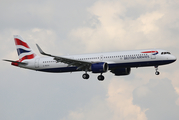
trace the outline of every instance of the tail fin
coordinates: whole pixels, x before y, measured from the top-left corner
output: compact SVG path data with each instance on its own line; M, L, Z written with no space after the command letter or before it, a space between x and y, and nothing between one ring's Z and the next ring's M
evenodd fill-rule
M21 61L26 60L33 59L37 56L29 46L20 35L14 35L15 44L16 44L17 51L19 58L19 62L23 62Z

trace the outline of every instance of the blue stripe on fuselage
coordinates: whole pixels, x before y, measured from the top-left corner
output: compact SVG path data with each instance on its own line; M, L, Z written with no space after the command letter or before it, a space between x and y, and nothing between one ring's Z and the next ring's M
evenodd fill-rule
M154 66L159 65L157 66L162 65L169 64L175 61L176 60L164 60L160 61L155 61L139 62L123 63L121 63L109 64L109 70L117 68L126 68L130 67L128 68L135 67L141 67ZM77 70L77 67L64 67L62 68L52 68L44 69L40 69L37 71L48 72L60 73L63 72L71 72L80 71L82 70Z

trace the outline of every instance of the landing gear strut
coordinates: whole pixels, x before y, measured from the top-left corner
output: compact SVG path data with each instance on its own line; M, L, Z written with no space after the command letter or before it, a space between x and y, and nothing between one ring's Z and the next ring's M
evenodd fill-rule
M98 76L98 80L101 81L105 80L104 79L104 77L101 72L101 75Z
M87 70L85 70L85 74L82 75L82 78L85 79L89 79L89 74L87 74Z
M155 74L158 75L161 73L158 71L158 66L155 66L155 70L156 70Z

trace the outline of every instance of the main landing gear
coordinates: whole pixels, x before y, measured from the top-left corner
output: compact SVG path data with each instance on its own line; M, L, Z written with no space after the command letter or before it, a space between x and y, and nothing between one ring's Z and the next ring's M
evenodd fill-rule
M100 75L97 77L99 81L103 81L104 79L104 77L101 72L101 75Z
M103 81L104 79L104 77L101 72L101 76L100 74L97 78L99 81ZM87 72L81 76L83 77L81 78L85 79L89 79L89 74L87 74Z
M161 73L158 71L158 66L155 66L155 70L156 70L155 74L158 75Z
M89 74L86 73L82 75L83 79L89 79Z

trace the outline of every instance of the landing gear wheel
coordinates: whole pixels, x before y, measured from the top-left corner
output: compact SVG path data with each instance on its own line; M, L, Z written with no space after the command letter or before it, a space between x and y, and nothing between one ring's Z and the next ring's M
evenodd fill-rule
M98 78L99 81L103 81L104 80L104 76L103 75L99 75Z
M159 72L158 71L158 66L154 66L156 71L155 74L158 75L161 73Z
M161 73L157 71L156 70L155 74L158 75Z
M89 74L86 73L82 75L82 78L85 79L89 79Z

